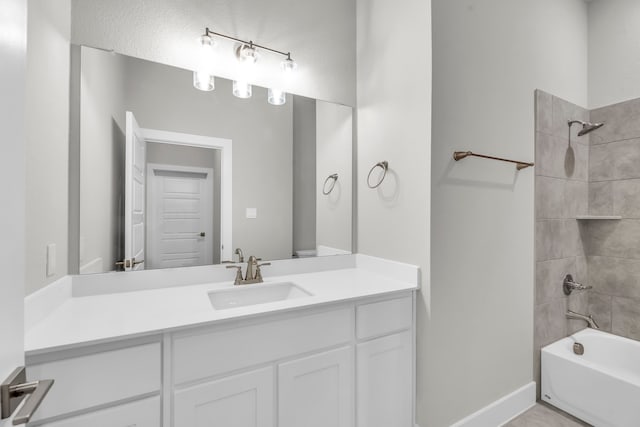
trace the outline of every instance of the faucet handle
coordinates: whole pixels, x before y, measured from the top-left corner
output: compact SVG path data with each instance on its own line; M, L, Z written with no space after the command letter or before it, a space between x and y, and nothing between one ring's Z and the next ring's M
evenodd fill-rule
M272 264L269 262L265 262L267 263L257 264L256 269L256 279L259 283L263 282L263 278L262 276L260 267L265 266L269 266Z
M592 289L592 286L586 286L579 283L575 282L571 274L567 274L563 282L563 290L565 295L570 295L574 290L581 291Z
M236 285L241 284L243 279L242 276L242 267L240 266L234 265L230 265L225 267L228 269L233 269L233 268L237 269L236 272L236 276L234 281L234 285Z

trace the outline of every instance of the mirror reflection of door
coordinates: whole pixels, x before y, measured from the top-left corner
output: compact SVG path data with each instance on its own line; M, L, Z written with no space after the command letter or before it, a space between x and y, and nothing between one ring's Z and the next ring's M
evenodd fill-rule
M145 234L146 230L145 221L145 186L146 143L142 132L132 112L126 111L126 118L125 191L125 252L124 267L128 270L143 270L145 266Z
M148 223L147 244L147 268L168 268L205 265L214 263L213 255L214 241L220 239L214 235L214 223L213 219L214 203L213 179L214 173L212 168L183 167L171 165L148 164L148 186L147 201Z

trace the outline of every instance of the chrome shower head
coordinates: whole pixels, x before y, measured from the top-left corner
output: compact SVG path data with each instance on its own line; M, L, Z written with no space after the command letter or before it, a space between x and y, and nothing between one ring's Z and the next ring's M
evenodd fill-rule
M568 121L568 124L570 129L573 124L580 124L582 125L582 129L578 132L577 136L582 136L587 134L603 126L605 124L603 123L594 123L586 122L578 120Z

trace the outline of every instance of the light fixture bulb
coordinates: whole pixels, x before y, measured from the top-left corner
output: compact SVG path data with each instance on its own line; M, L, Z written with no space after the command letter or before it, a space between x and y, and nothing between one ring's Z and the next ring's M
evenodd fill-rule
M291 73L297 69L297 63L289 57L288 58L284 60L281 64L283 70L287 73Z
M193 84L196 89L203 91L213 91L215 88L215 77L206 70L199 70L193 72Z
M197 41L200 46L204 48L212 48L215 44L213 38L209 35L205 33L197 39Z
M283 90L269 88L268 91L268 103L272 105L277 105L275 106L284 105L286 102L286 92L282 91Z
M241 81L237 81L233 80L233 95L239 98L246 99L252 97L252 86L246 82Z
M242 62L248 64L253 64L257 62L258 58L258 53L256 48L252 44L248 45L244 44L238 48L237 53L238 59Z
M215 78L211 71L212 49L214 45L214 40L207 32L197 39L200 57L198 58L199 64L198 69L193 72L193 84L196 89L204 91L211 91L215 89Z

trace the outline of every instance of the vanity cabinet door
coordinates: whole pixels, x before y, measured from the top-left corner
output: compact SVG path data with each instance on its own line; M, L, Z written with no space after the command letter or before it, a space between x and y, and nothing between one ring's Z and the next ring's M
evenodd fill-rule
M174 427L197 427L201 426L222 427L274 427L274 400L273 367L245 373L177 390L174 399Z
M300 359L280 365L278 374L279 384L279 427L352 427L354 423L353 351L351 346Z
M412 413L412 343L410 331L399 333L363 343L357 346L357 413L358 427L411 427L413 418Z

